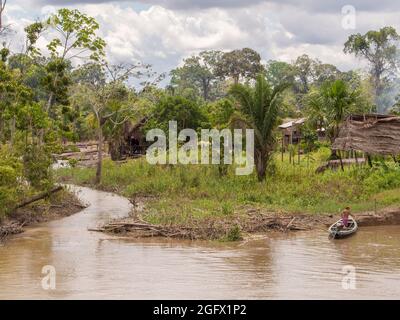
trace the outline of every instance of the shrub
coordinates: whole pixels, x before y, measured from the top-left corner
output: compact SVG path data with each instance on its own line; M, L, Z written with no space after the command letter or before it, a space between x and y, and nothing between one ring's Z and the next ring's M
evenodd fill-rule
M48 187L51 183L51 172L49 169L52 163L51 156L41 147L32 145L28 146L27 150L24 155L23 159L24 169L24 175L29 183L36 188L44 188Z
M225 239L223 240L231 242L238 241L242 240L242 236L240 228L238 225L236 225L229 229L229 230L226 235Z
M12 208L16 205L17 192L17 188L16 190L17 182L17 173L15 169L9 166L0 166L0 219Z

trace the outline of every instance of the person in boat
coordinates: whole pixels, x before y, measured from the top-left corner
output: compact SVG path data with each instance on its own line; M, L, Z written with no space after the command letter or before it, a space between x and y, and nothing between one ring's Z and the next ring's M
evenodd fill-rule
M347 228L349 224L349 219L350 217L354 219L351 214L351 211L350 207L346 207L342 212L342 221L340 227L339 225L339 229Z

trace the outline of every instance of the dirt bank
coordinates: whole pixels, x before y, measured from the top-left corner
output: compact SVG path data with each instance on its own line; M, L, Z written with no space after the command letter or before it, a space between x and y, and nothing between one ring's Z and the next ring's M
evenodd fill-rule
M145 222L145 206L143 201L131 201L137 206L131 217L127 218L114 220L97 228L91 230L138 238L143 237L158 237L156 236L196 240L194 239L201 239L212 240L219 239L238 240L245 234L263 233L274 230L283 232L312 230L319 229L324 230L340 218L340 215L324 214L308 214L296 213L290 214L286 213L266 212L260 209L248 208L243 208L240 212L224 217L216 217L205 219L190 219L184 224L156 225ZM375 212L370 212L358 213L355 216L360 226L389 225L400 224L400 208L389 208Z
M27 206L18 209L0 222L0 242L4 241L8 236L21 233L24 231L24 227L38 223L50 221L71 215L80 211L85 207L75 195L65 190L63 190L50 196L45 200L39 201Z

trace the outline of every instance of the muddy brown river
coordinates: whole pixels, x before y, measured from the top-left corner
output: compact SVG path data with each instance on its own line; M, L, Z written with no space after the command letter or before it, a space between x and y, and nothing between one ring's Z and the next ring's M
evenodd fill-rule
M229 244L225 243L193 242L152 239L148 240L128 240L86 230L112 217L127 216L132 207L126 199L114 195L85 188L74 187L83 201L91 205L78 214L30 228L24 233L11 239L0 247L0 299L87 299L259 299L365 299L372 298L400 299L400 226L376 227L361 228L355 236L344 240L329 240L326 230L286 234L269 233L266 237L242 243ZM51 274L54 287L43 286L43 279L48 273L41 274L44 266L54 267L55 274Z

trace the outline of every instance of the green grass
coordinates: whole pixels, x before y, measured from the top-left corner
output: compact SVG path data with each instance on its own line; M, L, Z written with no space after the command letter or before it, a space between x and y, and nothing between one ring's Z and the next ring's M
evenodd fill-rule
M149 165L145 159L133 160L121 165L114 164L110 161L105 161L103 171L102 189L116 192L130 198L141 196L151 197L144 218L151 223L174 224L186 223L191 219L199 219L218 218L229 219L242 214L250 208L291 213L338 213L344 206L351 206L354 212L373 210L376 202L378 208L400 204L400 168L390 161L372 168L366 167L346 167L345 171L327 171L322 174L316 174L315 170L329 155L329 149L321 149L308 158L303 155L300 164L290 164L286 154L283 163L277 154L273 163L269 169L270 173L265 182L259 183L255 175L245 176L235 176L233 167L229 168L227 176L220 177L217 166L192 165L188 166L157 166ZM90 184L94 177L94 169L73 168L58 170L58 175L77 184Z

